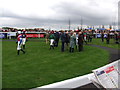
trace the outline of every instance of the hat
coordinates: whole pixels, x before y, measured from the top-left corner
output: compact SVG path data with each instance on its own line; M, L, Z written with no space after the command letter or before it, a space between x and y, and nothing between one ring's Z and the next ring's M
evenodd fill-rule
M51 31L51 34L54 34L54 31Z
M21 34L21 31L16 32L19 34Z

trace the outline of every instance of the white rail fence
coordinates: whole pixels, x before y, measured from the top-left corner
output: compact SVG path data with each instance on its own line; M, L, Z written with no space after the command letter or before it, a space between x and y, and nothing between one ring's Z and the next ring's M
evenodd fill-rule
M90 73L90 74L85 75L71 79L66 80L59 82L47 85L35 88L31 89L32 90L46 90L52 88L50 89L55 88L60 88L58 89L63 88L64 88L66 89L64 90L69 89L67 90L77 88L88 84L93 83L89 78L92 78L90 77L95 78L96 78L94 73ZM104 66L100 68L98 68L99 72L101 69L101 68L105 67L103 68L107 67L106 68L110 67L114 65L115 67L119 68L118 65L119 67L120 60L118 60L114 62ZM98 80L97 82L99 82Z

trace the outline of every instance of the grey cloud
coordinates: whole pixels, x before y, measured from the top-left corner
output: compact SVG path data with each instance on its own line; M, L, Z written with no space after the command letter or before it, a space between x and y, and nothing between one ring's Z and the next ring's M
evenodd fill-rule
M41 26L51 27L49 26L56 27L60 27L67 28L69 18L71 20L71 24L76 25L76 28L79 24L80 26L81 20L81 16L83 19L83 24L86 25L107 25L112 23L110 19L109 13L107 16L106 13L103 9L103 12L99 12L99 10L93 9L99 5L99 4L95 2L95 0L94 1L90 0L88 3L88 6L84 6L80 4L78 4L67 2L62 2L52 7L49 7L56 12L55 16L45 18L32 16L33 17L28 17L17 15L17 14L7 10L3 10L3 14L0 17L1 18L5 17L18 19L19 22L17 22L13 25L10 26L24 27L28 27ZM8 25L9 27L9 24L2 24L4 25ZM90 3L90 7L89 5Z
M99 22L97 22L98 24L103 23L103 25L105 20L109 20L108 15L103 14L102 12L101 15L99 11L94 11L94 9L90 9L89 6L85 7L87 6L82 6L74 5L73 3L69 3L63 2L65 3L62 3L57 6L53 7L53 8L56 12L61 14L61 13L66 17L68 17L72 19L77 22L79 22L79 21L81 18L82 16L86 21L90 21L89 22L94 20ZM95 24L96 24L96 22L92 23Z

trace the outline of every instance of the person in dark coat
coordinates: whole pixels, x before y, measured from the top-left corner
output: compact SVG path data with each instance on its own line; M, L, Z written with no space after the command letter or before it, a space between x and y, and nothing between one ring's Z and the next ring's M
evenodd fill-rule
M101 35L102 42L104 42L104 32L102 32Z
M61 38L62 45L61 48L61 52L64 52L64 48L65 40L65 34L63 30L60 38Z
M88 42L92 42L92 40L93 36L91 32L88 34Z
M59 40L60 36L59 32L57 32L53 35L55 35L55 47L58 47Z
M114 35L115 39L115 43L118 44L119 43L118 40L118 33L116 31Z
M66 50L68 50L68 48L70 41L70 37L67 31L65 34L65 40Z
M110 42L110 35L108 31L106 39L106 43L109 44Z
M118 40L120 44L120 31L118 34Z
M78 41L78 48L79 52L82 51L83 51L83 41L84 41L82 32L79 32Z

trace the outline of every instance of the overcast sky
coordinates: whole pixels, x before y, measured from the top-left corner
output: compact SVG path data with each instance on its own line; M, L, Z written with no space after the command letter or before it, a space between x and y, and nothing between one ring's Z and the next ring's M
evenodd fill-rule
M0 0L0 27L5 26L23 28L27 28L42 27L46 29L50 29L48 28L55 29L68 29L68 22L70 18L71 24L71 29L77 28L81 23L81 18L82 16L83 24L86 25L91 25L89 26L98 25L105 25L114 24L114 22L117 22L118 6L118 1L120 0Z

